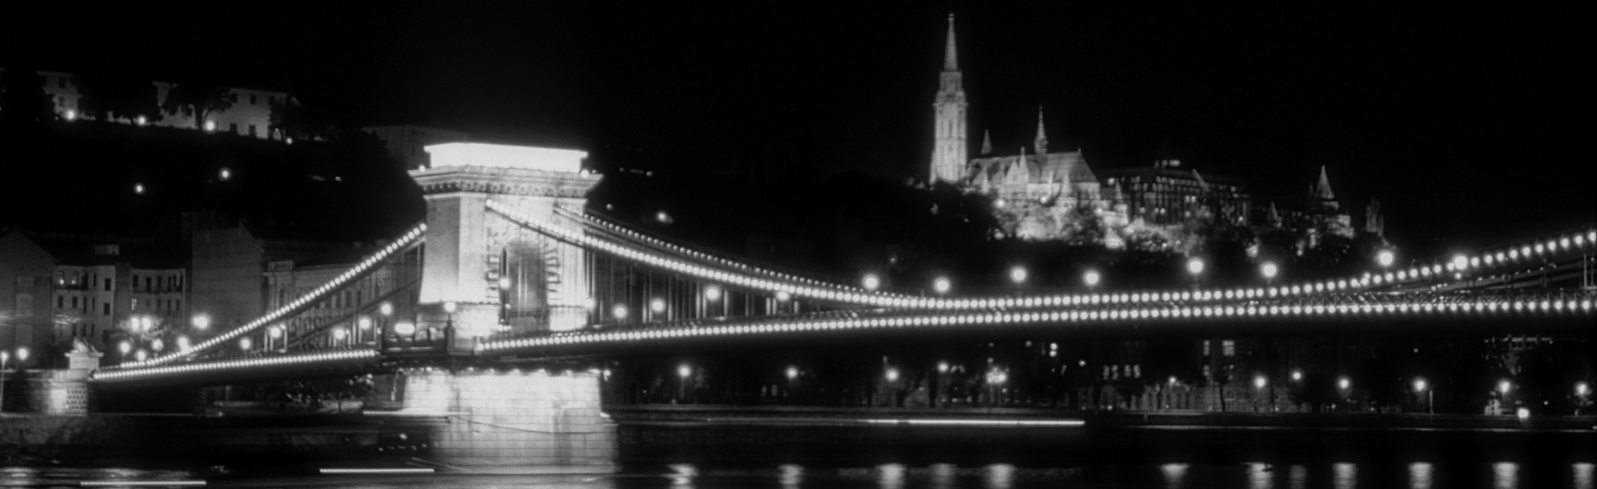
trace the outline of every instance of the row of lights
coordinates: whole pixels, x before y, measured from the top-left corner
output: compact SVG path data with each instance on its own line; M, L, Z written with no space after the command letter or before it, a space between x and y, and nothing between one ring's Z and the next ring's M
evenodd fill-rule
M1403 313L1445 313L1592 314L1593 298L1589 295L1579 300L1565 298L1527 299L1493 302L1474 301L1439 304L1432 302L1366 303L1331 305L1174 306L1154 308L1143 307L1085 311L1069 310L1022 312L994 312L953 316L929 316L858 318L788 322L734 324L716 327L667 329L617 332L573 333L545 337L495 341L484 344L484 350L490 350L692 337L817 331L987 324L1139 320L1279 316L1365 315Z
M294 365L317 362L341 361L345 360L371 358L379 355L378 350L348 350L343 351L298 355L289 355L266 358L259 358L156 367L109 371L101 370L92 374L92 381L106 381L144 377L167 374L188 373L267 366Z
M273 311L242 326L205 341L188 350L111 368L131 368L155 365L206 350L272 323L280 319L296 309L324 298L396 253L408 248L410 244L419 240L426 228L426 224L422 223L408 231L398 239L321 286L289 303Z
M1032 307L1070 304L1168 301L1173 300L1222 300L1314 294L1355 289L1377 284L1388 284L1441 274L1442 266L1429 267L1352 279L1340 279L1278 287L1229 289L1202 292L1089 294L1042 297L1006 297L979 299L930 299L879 293L868 295L853 293L830 293L765 282L754 282L756 288L786 292L796 292L825 299L884 306L944 309L967 309L997 307ZM1461 271L1484 260L1489 264L1524 255L1528 258L1533 249L1537 254L1597 244L1597 231L1588 231L1586 236L1577 234L1555 238L1533 245L1524 245L1522 250L1512 250L1473 257L1456 255L1446 269ZM714 261L725 265L805 283L838 286L764 270L678 247L589 217L602 225L679 253ZM715 274L726 275L712 270L705 270L688 263L671 262L666 258L650 257L640 252L622 253L617 245L599 242L608 252L711 279ZM936 277L932 289L942 295L952 289L952 283L947 277ZM1259 270L1266 279L1273 279L1279 272L1279 265L1266 261ZM1089 270L1082 278L1089 288L1096 286L1102 279L1100 272ZM1206 264L1199 258L1192 258L1187 263L1188 273L1201 274ZM1022 267L1013 267L1010 273L1012 280L1019 284L1027 279L1027 271ZM867 274L862 282L866 290L874 291L881 283L875 275ZM1390 250L1382 250L1377 259L1384 266L1389 266L1395 258ZM566 234L567 239L582 238ZM532 227L545 228L526 221Z

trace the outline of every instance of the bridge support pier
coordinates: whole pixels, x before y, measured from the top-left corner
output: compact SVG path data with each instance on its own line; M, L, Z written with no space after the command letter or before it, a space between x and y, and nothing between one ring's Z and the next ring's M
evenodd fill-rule
M435 427L428 450L430 460L471 470L489 472L596 473L614 471L618 451L616 428L600 411L600 380L598 374L583 372L561 374L472 371L404 371L404 412L417 415L440 414L445 422Z

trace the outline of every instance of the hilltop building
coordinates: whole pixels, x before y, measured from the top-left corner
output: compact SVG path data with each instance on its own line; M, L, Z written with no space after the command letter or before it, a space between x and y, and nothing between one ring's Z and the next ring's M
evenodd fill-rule
M285 140L283 133L273 128L271 122L272 105L297 103L291 94L284 92L229 87L227 97L231 104L228 108L208 114L204 123L197 123L188 114L163 112L160 117L152 120L120 119L114 122L188 129L200 129L210 132L219 132L270 140ZM54 104L56 116L63 120L93 119L80 88L71 72L37 71L42 80L42 88ZM156 92L156 105L161 106L177 83L153 81Z

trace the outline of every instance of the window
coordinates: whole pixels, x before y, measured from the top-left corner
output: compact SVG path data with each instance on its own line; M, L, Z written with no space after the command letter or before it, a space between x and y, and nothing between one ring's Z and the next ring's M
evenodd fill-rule
M74 296L71 301L71 307L75 309L79 307L79 302L78 297Z
M238 124L236 123L230 123L230 132L237 134L238 132Z
M112 279L108 278L104 278L104 285L103 289L106 291L111 291L112 289Z
M251 136L256 136L257 134L257 128L255 124L252 124L248 125L248 134Z
M103 303L102 306L103 310L102 315L109 316L111 313L111 303Z
M138 306L138 300L137 298L133 298L131 299L130 300L130 311L136 311Z
M57 301L56 308L64 308L64 301L65 297L63 296L57 296Z
M1210 342L1207 340L1203 340L1201 344L1202 344L1202 354L1205 356L1210 355Z
M15 309L17 316L31 316L33 313L33 296L28 293L17 293L15 296Z
M1222 345L1223 351L1224 356L1230 357L1231 356L1235 356L1235 344L1233 340L1224 340Z

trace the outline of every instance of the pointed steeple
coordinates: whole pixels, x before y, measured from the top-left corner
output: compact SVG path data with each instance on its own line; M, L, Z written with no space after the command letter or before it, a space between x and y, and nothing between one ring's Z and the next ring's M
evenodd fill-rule
M1039 105L1038 116L1038 121L1037 132L1034 141L1034 149L1038 155L1046 155L1048 141L1046 135L1044 120L1043 110L1041 105Z
M957 50L955 41L954 20L954 14L950 12L948 18L948 29L946 38L945 57L944 71L959 71L957 60Z
M1318 183L1311 188L1311 200L1312 206L1323 209L1335 210L1339 208L1333 192L1330 186L1325 166L1322 165Z
M991 141L990 136L990 129L988 130L984 130L984 135L983 142L981 147L980 154L984 156L990 154L993 150Z
M1282 220L1273 200L1270 204L1269 210L1267 216L1267 224L1273 227L1280 227L1282 223Z

